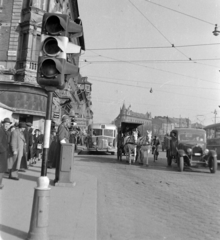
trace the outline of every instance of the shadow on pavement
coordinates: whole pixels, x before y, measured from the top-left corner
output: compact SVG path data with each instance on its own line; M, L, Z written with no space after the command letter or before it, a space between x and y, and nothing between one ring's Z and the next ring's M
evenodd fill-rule
M5 232L6 233L17 237L21 239L26 239L28 234L28 233L25 232L11 227L3 225L4 224L0 224L0 230L1 232Z
M39 176L32 176L24 174L19 173L19 178L22 179L36 182Z

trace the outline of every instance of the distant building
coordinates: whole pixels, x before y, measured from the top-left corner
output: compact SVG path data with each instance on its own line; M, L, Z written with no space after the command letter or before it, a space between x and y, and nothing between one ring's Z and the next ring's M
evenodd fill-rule
M153 135L162 135L160 136L167 134L165 133L170 133L171 130L175 128L183 127L186 128L190 128L191 126L191 121L187 118L171 118L167 116L155 116L152 120Z
M146 114L133 112L130 108L132 107L130 105L127 109L124 103L121 109L120 107L120 111L119 114L114 121L115 125L118 127L120 127L122 122L131 123L138 123L142 124L142 125L138 127L141 133L142 134L146 132L146 130L152 131L152 120L151 113L149 113L147 112Z

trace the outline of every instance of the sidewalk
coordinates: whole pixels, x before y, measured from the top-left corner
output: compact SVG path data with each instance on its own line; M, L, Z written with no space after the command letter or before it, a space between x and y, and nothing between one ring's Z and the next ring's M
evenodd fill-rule
M50 186L49 224L48 231L50 240L95 240L97 236L97 179L90 175L81 172L74 168L76 187L60 187ZM36 180L40 175L41 163L39 162L32 167L31 167L24 173L19 173L20 180L18 181L11 180L6 177L3 181L4 186L3 190L0 190L0 229L2 240L9 240L26 239L29 229L34 193L34 188L36 185ZM48 169L48 176L51 182L54 178L55 169ZM77 154L75 154L75 158L77 158Z

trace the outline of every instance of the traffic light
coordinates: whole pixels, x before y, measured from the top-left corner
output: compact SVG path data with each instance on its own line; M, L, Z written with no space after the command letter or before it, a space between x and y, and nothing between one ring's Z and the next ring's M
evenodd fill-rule
M43 17L41 36L41 47L38 62L37 82L41 86L51 90L64 89L65 85L65 75L77 76L79 72L79 67L71 63L67 62L67 53L76 54L80 54L81 50L81 47L69 41L69 37L74 38L79 38L83 33L82 25L77 23L70 19L68 15L64 14L52 13L45 13Z

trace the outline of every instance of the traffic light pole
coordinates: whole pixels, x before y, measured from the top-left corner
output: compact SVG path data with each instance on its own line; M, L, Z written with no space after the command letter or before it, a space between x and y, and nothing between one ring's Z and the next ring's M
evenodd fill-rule
M47 106L46 113L45 125L44 134L44 144L42 160L41 172L41 176L46 176L47 174L47 167L48 155L49 149L50 137L51 125L52 107L53 96L53 92L48 92Z
M49 240L48 234L49 218L49 200L50 196L49 179L47 176L47 166L49 147L50 142L51 120L52 111L53 91L49 89L48 93L45 124L44 131L44 139L43 156L41 170L41 176L37 180L37 187L35 187L33 203L32 210L31 218L30 227L28 234L27 240Z

